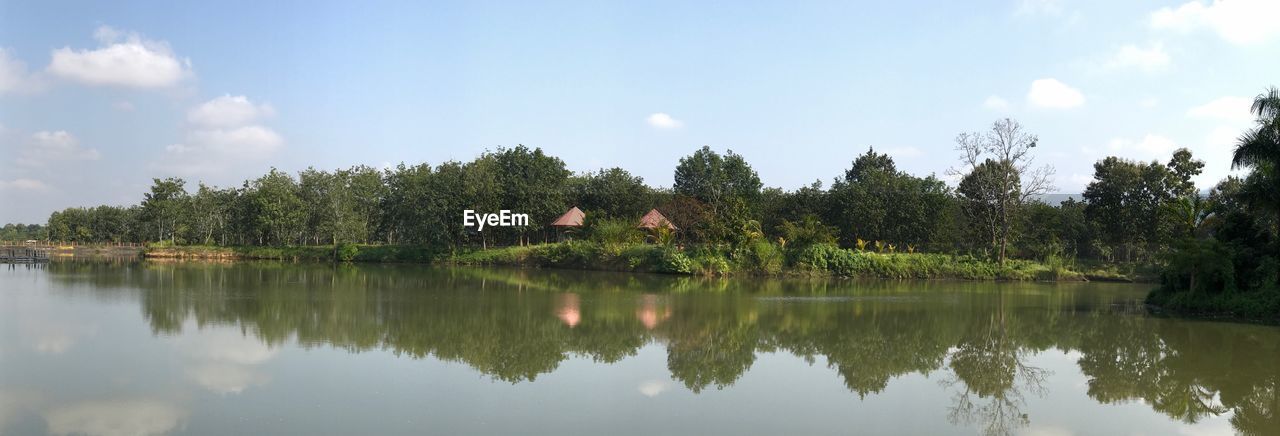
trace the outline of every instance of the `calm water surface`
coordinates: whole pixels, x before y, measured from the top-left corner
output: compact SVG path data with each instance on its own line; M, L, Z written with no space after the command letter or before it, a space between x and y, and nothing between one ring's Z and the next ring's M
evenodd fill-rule
M1280 434L1280 327L1164 319L1146 315L1139 304L1148 286L1105 284L874 282L839 280L728 280L604 273L372 265L348 266L266 263L154 263L124 262L57 262L40 268L0 266L0 434L118 435L199 434L824 434L1149 435Z

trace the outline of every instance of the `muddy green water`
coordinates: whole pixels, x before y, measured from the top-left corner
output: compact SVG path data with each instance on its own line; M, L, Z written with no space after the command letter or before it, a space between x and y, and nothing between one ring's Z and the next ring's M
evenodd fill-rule
M464 434L635 435L672 434L1145 435L1280 434L1280 327L1167 319L1148 315L1139 303L1150 285L716 279L567 271L264 263L157 263L121 262L58 262L40 267L0 265L0 434L154 435L159 434Z

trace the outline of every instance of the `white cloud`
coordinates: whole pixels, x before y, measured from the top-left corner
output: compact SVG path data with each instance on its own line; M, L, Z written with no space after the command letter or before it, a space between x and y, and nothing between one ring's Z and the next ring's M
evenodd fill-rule
M1110 69L1137 69L1149 72L1164 70L1170 64L1170 56L1164 51L1163 44L1156 43L1145 49L1133 44L1123 46L1116 51L1107 62L1105 66Z
M4 48L0 48L0 94L15 92L30 91L34 90L38 88L38 82L28 71L25 63L18 59L14 58L10 50Z
M183 142L165 146L166 153L158 165L164 169L185 175L203 175L220 173L232 168L238 163L269 158L284 146L284 138L272 129L255 122L274 114L274 109L266 104L256 104L246 97L223 95L191 108L188 112L188 120L193 126L186 132Z
M200 365L187 369L187 375L191 380L210 391L221 395L238 394L250 387L263 385L271 380L268 376L247 366L221 363L210 363Z
M255 104L244 96L224 95L213 99L189 110L187 118L189 122L197 125L217 127L236 126L242 126L274 115L274 109L268 104Z
M126 112L132 112L135 108L132 102L126 100L118 101L111 106L118 111Z
M178 427L180 423L186 419L188 412L179 408L167 401L144 399L113 399L109 401L90 401L53 409L45 414L48 433L58 435L80 434L98 436L148 435L159 435L169 433Z
M1009 109L1009 102L1001 97L995 95L991 95L986 98L983 103L983 107L993 110L1002 111Z
M1199 0L1186 3L1176 8L1165 7L1153 12L1150 17L1150 26L1154 29L1167 29L1184 33L1203 28L1211 29L1226 41L1236 44L1248 44L1266 41L1280 34L1280 27L1274 24L1274 19L1280 15L1280 2L1273 0L1213 0L1207 4Z
M1246 123L1255 119L1250 109L1254 100L1244 97L1226 96L1214 100L1199 106L1189 109L1187 113L1190 117L1197 118L1214 119Z
M148 40L133 32L123 32L103 25L94 34L100 45L97 49L72 50L68 46L52 51L52 59L47 71L58 77L90 85L118 86L144 88L156 88L173 86L191 74L190 60L177 58L165 42Z
M646 122L651 126L660 129L675 129L683 126L683 122L674 118L668 114L659 112L650 115L646 118Z
M271 155L283 145L283 138L273 130L260 126L255 125L226 129L217 129L197 130L188 132L184 143L172 144L166 147L167 151L178 154L207 153L256 159Z
M260 366L273 359L277 354L277 350L263 342L234 329L198 329L194 334L184 336L178 340L177 347L192 360L185 371L189 379L212 392L223 395L240 393L251 387L264 385L270 381L270 377L259 370Z
M1149 98L1142 99L1139 103L1140 106L1144 108L1153 108L1158 106L1160 102L1159 99L1152 97L1147 97Z
M666 381L654 379L645 381L640 384L636 389L643 395L652 398L668 390L671 386Z
M1052 78L1037 79L1032 82L1027 98L1031 104L1038 107L1060 109L1077 107L1084 104L1085 99L1080 91Z
M0 180L0 190L9 190L26 191L41 192L50 190L50 187L45 183L38 180L25 178L18 178L20 179L8 180Z
M63 131L41 131L33 134L17 160L18 164L29 167L42 167L54 161L98 160L102 155L95 149L81 147L77 138L69 132Z

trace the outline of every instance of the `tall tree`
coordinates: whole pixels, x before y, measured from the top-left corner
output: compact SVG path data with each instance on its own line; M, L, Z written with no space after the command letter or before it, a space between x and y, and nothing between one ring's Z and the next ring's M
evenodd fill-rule
M544 230L553 219L563 213L566 208L563 187L570 174L563 161L556 157L545 154L541 148L530 149L523 145L518 145L514 148L500 148L493 154L494 164L494 173L502 194L501 207L515 212L528 214L530 225L514 229L520 243L527 243L530 233L537 230Z
M260 239L263 243L290 244L300 242L305 227L307 215L303 200L298 195L299 189L296 181L288 174L272 168L269 173L253 181L249 195L255 224L259 230Z
M145 194L142 204L143 220L149 223L150 227L155 230L156 240L168 239L172 242L176 242L176 235L188 195L184 189L185 181L180 178L168 178L162 179L153 179L153 184L149 192Z
M1024 131L1020 123L1007 117L994 122L987 132L962 133L956 137L957 150L961 152L961 168L951 169L952 174L972 179L967 189L961 189L961 195L974 205L970 209L980 211L986 217L983 221L992 237L993 248L997 249L999 262L1004 263L1013 224L1017 215L1028 201L1053 189L1052 184L1053 168L1049 166L1033 167L1034 159L1031 152L1038 142L1038 136Z
M1140 163L1113 157L1108 157L1095 164L1094 180L1087 186L1083 196L1088 203L1085 212L1090 222L1097 228L1103 242L1109 244L1108 249L1123 248L1126 260L1132 260L1136 250L1144 244L1156 244L1162 241L1165 222L1161 218L1166 207L1174 198L1169 182L1177 178L1170 176L1169 168L1156 162Z
M762 184L757 174L742 157L730 150L722 157L708 146L704 146L691 155L680 159L675 171L674 191L679 194L687 195L709 205L714 210L726 204L728 199L735 198L743 200L749 204L753 204L760 194Z
M673 192L678 195L686 196L706 206L707 219L700 222L703 229L685 229L717 242L737 242L745 234L759 229L759 222L753 219L758 208L762 185L758 175L742 157L731 150L722 156L705 145L691 155L680 159L675 170Z
M1269 211L1272 216L1275 235L1280 238L1280 91L1274 86L1255 97L1250 111L1256 116L1256 126L1243 134L1237 141L1233 154L1232 168L1249 168L1254 171L1246 180L1242 194L1247 202L1258 209Z
M1170 184L1171 192L1174 197L1184 197L1199 196L1197 190L1192 178L1200 174L1204 166L1204 162L1193 158L1192 154L1187 148L1181 148L1176 150L1167 165L1171 179Z
M943 214L950 194L944 182L932 176L920 178L897 170L892 157L870 150L857 157L843 177L835 180L830 191L830 208L828 222L836 225L847 246L857 239L879 240L902 244L926 244L932 242L942 223Z
M589 213L598 213L611 217L620 217L633 218L638 217L649 209L655 206L652 202L651 189L645 185L642 178L635 176L623 169L615 167L587 173L569 179L569 191L570 203Z

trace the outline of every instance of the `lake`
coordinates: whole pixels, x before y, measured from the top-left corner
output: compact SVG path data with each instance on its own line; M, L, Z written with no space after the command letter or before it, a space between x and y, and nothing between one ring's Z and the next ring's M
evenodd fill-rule
M119 260L98 262L58 261L42 266L0 265L0 434L158 435L163 434L454 434L641 435L664 434L1149 435L1280 434L1280 327L1171 319L1148 315L1140 302L1152 285L869 281L826 279L721 279L595 272L374 265L263 263L166 263Z

